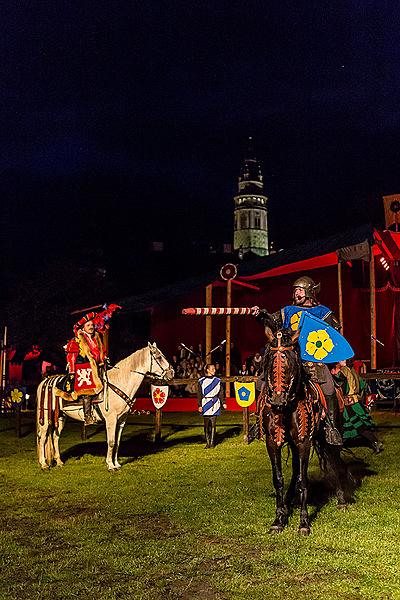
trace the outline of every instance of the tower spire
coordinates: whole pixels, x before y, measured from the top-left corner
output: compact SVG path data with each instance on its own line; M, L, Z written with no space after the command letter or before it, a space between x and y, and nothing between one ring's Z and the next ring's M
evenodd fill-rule
M234 230L234 250L239 251L243 254L250 251L258 255L263 256L269 254L268 245L267 197L264 193L264 186L261 166L255 154L253 138L249 136L248 141L247 151L241 167L238 182L238 193L234 198L235 207L234 212L235 221Z

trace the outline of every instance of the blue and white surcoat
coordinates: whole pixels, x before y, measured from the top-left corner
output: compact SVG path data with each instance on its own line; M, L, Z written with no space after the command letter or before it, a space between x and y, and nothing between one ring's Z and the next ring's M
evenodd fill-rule
M219 416L221 412L221 402L220 398L221 386L221 380L217 377L208 377L206 376L199 379L199 383L201 394L201 398L202 416Z

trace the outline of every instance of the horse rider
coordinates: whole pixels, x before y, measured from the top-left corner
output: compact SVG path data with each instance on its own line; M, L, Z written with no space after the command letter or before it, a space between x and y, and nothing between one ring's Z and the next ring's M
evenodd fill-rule
M57 388L57 394L69 401L80 400L83 404L85 426L96 422L92 415L91 405L93 396L99 395L103 388L102 377L104 368L109 366L107 354L102 335L108 328L108 323L114 310L121 307L114 305L104 305L105 310L99 313L91 312L83 316L73 327L74 337L66 345L68 375L59 382Z
M205 375L199 379L197 396L198 402L198 410L202 415L204 419L204 430L206 442L205 448L215 448L216 420L221 411L221 404L225 410L227 407L224 392L220 378L215 376L216 368L214 364L207 364L204 369Z
M293 283L292 305L286 306L276 313L269 313L266 309L261 309L257 306L253 307L253 314L266 326L271 328L274 332L280 329L287 329L297 331L302 311L306 311L323 320L336 329L340 330L340 325L330 309L319 303L316 296L320 289L320 284L316 284L309 276L302 276ZM307 378L319 384L325 396L327 411L324 430L327 443L338 446L343 444L342 436L339 431L341 427L341 416L333 378L326 364L303 361L303 367Z

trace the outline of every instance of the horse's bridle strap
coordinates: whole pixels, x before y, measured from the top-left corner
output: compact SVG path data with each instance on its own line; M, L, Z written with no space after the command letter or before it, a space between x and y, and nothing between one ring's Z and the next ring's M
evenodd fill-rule
M135 404L135 400L133 397L132 399L122 390L113 384L111 382L107 381L107 385L119 396L127 403L129 407L133 406L134 402Z
M279 346L275 348L276 347L270 347L269 350L272 351L284 351L293 350L294 348L294 346L292 345L288 347Z

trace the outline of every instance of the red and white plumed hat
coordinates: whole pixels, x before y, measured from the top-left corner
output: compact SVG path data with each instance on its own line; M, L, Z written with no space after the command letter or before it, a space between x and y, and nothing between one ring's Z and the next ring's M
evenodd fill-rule
M75 334L77 333L78 329L82 328L88 321L90 321L94 320L97 314L98 313L92 312L85 314L74 326L73 329Z

